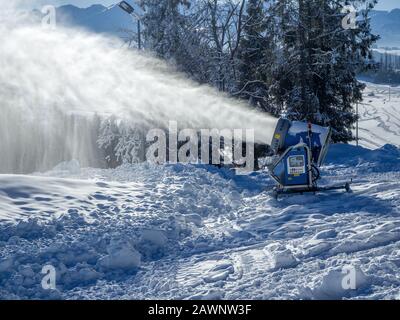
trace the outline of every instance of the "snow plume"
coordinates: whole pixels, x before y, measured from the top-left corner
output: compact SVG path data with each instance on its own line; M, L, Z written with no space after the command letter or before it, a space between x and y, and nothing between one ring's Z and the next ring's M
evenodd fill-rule
M181 128L255 129L256 142L270 143L276 120L269 115L258 113L210 88L192 82L175 72L163 62L143 54L126 49L118 40L78 31L59 28L53 30L27 24L7 23L1 18L0 23L0 172L29 172L48 169L62 161L76 159L84 166L103 166L104 157L97 146L97 135L103 118L112 116L144 128L167 128L170 120L176 121Z

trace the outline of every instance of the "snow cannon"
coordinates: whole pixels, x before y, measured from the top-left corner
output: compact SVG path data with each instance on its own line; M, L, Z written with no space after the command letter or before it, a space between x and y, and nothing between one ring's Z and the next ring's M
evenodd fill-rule
M267 165L270 175L278 184L274 189L273 193L275 198L278 198L280 194L287 194L325 191L343 189L350 193L350 183L339 185L324 187L318 187L318 181L321 177L319 168L323 163L327 154L330 143L332 131L330 127L324 127L305 122L292 121L282 118L278 122L272 139L271 146L274 156L270 158L269 162Z

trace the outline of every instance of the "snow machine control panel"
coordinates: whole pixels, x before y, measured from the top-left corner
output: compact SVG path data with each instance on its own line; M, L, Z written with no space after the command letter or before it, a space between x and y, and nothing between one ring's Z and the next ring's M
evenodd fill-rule
M305 161L305 156L303 155L298 155L294 156L290 156L287 160L287 166L288 174L291 175L296 175L296 176L307 173L306 172Z

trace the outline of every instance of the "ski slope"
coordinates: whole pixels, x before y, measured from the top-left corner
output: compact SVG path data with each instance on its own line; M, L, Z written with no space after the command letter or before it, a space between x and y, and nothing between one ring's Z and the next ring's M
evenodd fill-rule
M360 123L359 128L360 145L372 149L379 148L386 144L391 144L400 146L400 87L390 87L387 85L380 85L367 83L367 87L364 93L364 101L359 106Z
M274 200L267 191L273 183L263 172L240 177L229 171L205 166L181 165L151 166L147 164L121 167L113 170L83 169L74 162L64 164L42 176L0 175L0 299L245 299L400 299L400 196L400 149L389 145L374 151L353 146L338 145L332 147L324 174L324 183L332 183L354 178L353 193L336 193L300 195ZM57 290L42 290L40 268L50 264L57 270ZM353 290L344 290L341 285L343 268L350 265L356 269L357 288Z

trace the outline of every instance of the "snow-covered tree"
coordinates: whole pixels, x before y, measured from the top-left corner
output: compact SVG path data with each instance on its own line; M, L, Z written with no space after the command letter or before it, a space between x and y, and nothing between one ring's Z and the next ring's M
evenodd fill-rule
M282 27L280 31L280 62L275 73L272 93L276 103L281 104L290 119L307 120L315 123L332 127L334 131L333 137L335 141L347 141L352 140L352 127L358 116L354 113L354 104L362 99L363 84L356 79L357 73L373 66L371 47L378 38L371 33L368 15L376 2L364 0L358 1L324 0L307 1L303 0L284 0L277 3L274 9L278 13ZM356 28L343 29L342 22L346 14L342 12L345 5L359 3L367 5L360 13Z
M190 7L190 2L186 0L170 0L166 1L152 0L142 0L141 5L145 10L143 21L145 28L144 30L145 42L146 47L156 53L158 56L167 60L179 60L180 51L182 50L182 43L186 22L186 18L184 12L185 9Z
M357 79L357 74L374 66L370 48L378 38L371 33L369 14L377 0L226 0L222 1L214 0L142 0L142 5L145 9L144 21L145 46L159 57L169 61L179 70L200 83L207 83L234 96L248 101L250 105L278 116L286 114L288 118L295 120L305 120L334 128L334 141L348 141L352 139L351 129L357 118L354 112L354 105L362 99L363 85ZM358 5L359 13L356 28L343 28L343 21L346 15L342 8L350 4ZM366 6L361 10L360 4Z
M211 83L221 91L232 93L237 90L237 82L239 78L239 62L238 58L240 41L241 41L243 28L243 19L245 11L245 0L238 1L234 0L219 1L217 0L198 0L197 3L203 15L202 26L203 34L210 49L208 57L211 64Z
M274 62L274 33L272 21L273 17L269 15L266 9L266 0L247 0L246 14L244 18L243 31L243 35L240 41L239 53L240 69L237 96L248 101L250 104L263 111L273 112L274 111L271 105L269 95L269 88L271 77L271 68Z
M102 120L99 131L99 136L97 142L99 146L104 152L109 167L115 167L123 163L137 163L145 161L145 137L142 128L139 126L127 121L122 121L113 116Z

